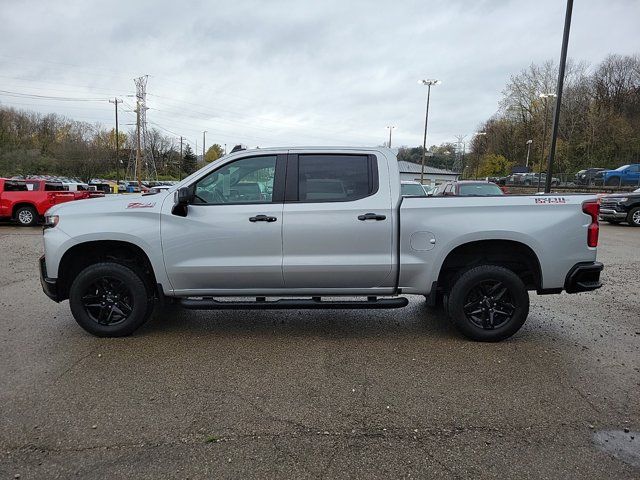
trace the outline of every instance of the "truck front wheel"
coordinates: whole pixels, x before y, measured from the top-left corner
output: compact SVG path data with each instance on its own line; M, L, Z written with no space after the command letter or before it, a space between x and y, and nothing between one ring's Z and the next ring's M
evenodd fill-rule
M632 209L628 213L627 217L627 221L630 226L639 227L640 227L640 207L636 207Z
M525 322L529 311L529 297L526 287L520 278L511 270L495 265L482 265L467 270L458 277L451 289L448 301L448 313L457 329L464 335L473 340L491 342L503 340L515 334Z
M153 301L142 274L127 266L112 262L104 262L88 266L77 275L70 288L69 293L70 308L75 319L80 326L91 334L101 337L119 337L131 334L147 320L153 309Z

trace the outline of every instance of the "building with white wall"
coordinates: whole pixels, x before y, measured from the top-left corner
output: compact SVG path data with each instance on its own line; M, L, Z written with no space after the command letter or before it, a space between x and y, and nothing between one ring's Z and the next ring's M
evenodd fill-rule
M427 185L438 185L445 182L455 180L459 178L460 174L449 170L441 169L425 165L424 181L423 183ZM398 161L401 182L409 180L414 181L420 181L422 165L405 161Z

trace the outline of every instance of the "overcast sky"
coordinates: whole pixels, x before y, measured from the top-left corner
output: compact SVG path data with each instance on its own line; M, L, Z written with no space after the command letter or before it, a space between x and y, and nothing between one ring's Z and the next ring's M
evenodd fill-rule
M0 90L50 96L104 99L116 96L124 99L120 121L122 130L134 121L134 77L148 74L148 122L173 134L182 135L201 148L202 130L207 130L207 143L260 145L380 145L387 139L387 125L395 125L393 145L421 145L427 87L417 85L420 78L438 78L443 83L432 90L428 145L454 140L454 135L474 133L480 123L496 112L501 91L510 76L534 62L559 58L565 7L563 0L415 1L211 1L193 2L165 1L56 1L0 0ZM574 9L568 56L596 64L609 53L640 54L640 0L577 0ZM104 100L79 102L20 98L0 92L0 104L63 114L76 119L113 126L113 105Z

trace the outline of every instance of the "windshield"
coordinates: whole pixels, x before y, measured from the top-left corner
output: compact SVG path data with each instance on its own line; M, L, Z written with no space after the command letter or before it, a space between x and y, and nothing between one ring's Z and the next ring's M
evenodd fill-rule
M401 194L404 196L419 196L423 197L427 196L427 195L423 188L420 184L416 184L410 183L412 184L401 184Z
M490 183L480 183L476 184L461 184L459 188L459 196L486 196L503 195L502 191L497 185Z
M624 165L620 167L619 166L616 170L615 168L615 171L622 171L628 168L631 165Z

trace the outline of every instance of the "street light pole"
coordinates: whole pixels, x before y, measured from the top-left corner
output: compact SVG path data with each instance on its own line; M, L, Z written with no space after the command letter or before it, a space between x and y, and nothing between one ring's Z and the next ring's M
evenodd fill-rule
M573 4L573 0L567 0L563 37L556 94L556 102L552 127L552 136L550 150L547 165L547 172L545 186L545 193L550 193L552 178L552 173L559 123L560 110L565 72L570 28Z
M118 108L118 104L124 101L115 97L114 100L109 100L110 103L114 103L115 107L115 140L116 162L116 187L115 191L117 192L119 187L118 186L120 182L119 171L119 165L120 161L119 154L119 141Z
M533 140L529 139L526 143L527 144L527 148L526 165L524 165L528 168L529 159L531 146Z
M396 128L395 126L388 126L385 128L389 129L389 137L388 148L391 148L392 136L392 130Z
M422 158L421 171L420 183L423 184L424 182L424 176L426 156L426 145L427 133L428 121L430 98L430 92L431 86L437 85L441 83L441 80L431 79L423 79L417 83L419 83L428 87L427 101L426 106L425 125L424 129L423 146Z

